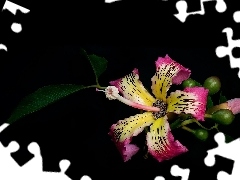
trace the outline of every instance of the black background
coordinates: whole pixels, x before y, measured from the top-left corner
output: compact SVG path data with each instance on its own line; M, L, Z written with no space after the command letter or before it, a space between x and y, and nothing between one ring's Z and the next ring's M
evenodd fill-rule
M231 69L228 57L218 58L215 53L216 47L220 45L227 46L226 35L221 31L226 27L231 27L236 33L239 28L239 24L234 23L232 15L237 9L236 5L227 3L227 11L222 14L215 11L215 1L205 3L206 15L189 16L183 24L172 15L178 12L175 7L176 1L170 1L165 2L157 0L156 1L140 2L124 1L111 4L89 1L79 5L70 1L66 3L50 4L14 1L15 3L30 9L30 14L23 14L18 11L16 17L6 10L1 13L1 43L7 45L8 52L1 51L1 72L1 123L5 122L22 98L43 86L53 84L75 84L90 85L95 83L94 75L90 65L80 54L80 48L84 48L89 54L95 54L104 57L108 60L108 69L99 79L101 86L107 86L109 81L119 78L131 72L134 68L138 68L140 73L140 79L149 90L151 85L150 80L155 71L155 61L166 54L192 71L191 77L202 83L208 77L214 75L221 79L223 93L230 99L240 96L240 85L238 75L238 69ZM20 144L20 150L11 155L21 166L33 157L27 150L28 144L34 141L40 145L43 158L43 165L44 171L60 171L58 164L61 159L67 159L71 161L71 165L66 173L71 179L78 179L85 174L90 176L93 180L102 178L109 179L117 178L134 179L138 178L153 179L159 174L168 179L180 180L182 178L171 176L170 169L173 164L177 164L182 168L191 168L190 180L197 177L202 178L216 179L217 172L221 170L231 173L233 162L217 156L216 167L206 167L203 160L207 154L206 150L218 146L213 140L203 143L193 137L187 132L177 130L173 132L175 138L188 147L189 152L171 160L159 163L151 157L144 159L142 150L128 162L124 163L108 134L111 125L121 119L126 118L140 112L117 101L109 101L102 92L96 92L94 88L80 91L16 122L1 133L1 141L5 147L10 141L15 140ZM234 123L223 130L235 138L239 137L239 114ZM23 30L19 35L10 30L11 23L15 21L22 24ZM200 1L195 4L187 1L189 5L189 12L200 10ZM133 139L142 149L144 142L144 133ZM240 56L237 48L232 52L235 57ZM238 39L239 35L234 32L233 39ZM173 86L170 91L180 88ZM217 104L218 93L214 98Z

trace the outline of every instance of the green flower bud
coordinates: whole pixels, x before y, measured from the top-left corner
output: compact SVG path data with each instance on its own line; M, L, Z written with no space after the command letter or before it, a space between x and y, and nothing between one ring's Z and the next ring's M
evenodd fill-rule
M233 112L227 109L221 109L213 113L211 118L217 123L224 125L230 125L233 121L235 117L233 113L231 113Z
M183 88L189 87L193 87L197 85L195 81L192 79L190 78L184 81L183 82L182 84Z
M203 141L206 141L208 137L208 131L204 129L200 129L202 128L194 130L194 133L195 137Z
M207 78L204 82L203 86L209 90L209 95L212 95L216 93L220 90L221 86L221 83L219 78L215 76L210 76L212 77Z

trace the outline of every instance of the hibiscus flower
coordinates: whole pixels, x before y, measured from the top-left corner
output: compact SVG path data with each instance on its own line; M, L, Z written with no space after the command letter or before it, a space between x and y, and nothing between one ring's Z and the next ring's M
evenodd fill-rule
M104 91L109 99L116 99L132 107L147 111L122 120L120 120L111 126L109 134L112 138L122 157L125 163L128 160L139 151L139 147L131 143L133 136L136 136L143 131L145 127L150 126L150 130L146 136L146 140L148 148L148 152L156 159L160 162L171 159L174 157L179 155L188 151L189 150L177 140L174 140L168 121L167 113L174 113L179 114L181 113L190 114L199 121L204 121L204 117L206 108L208 90L202 87L190 87L186 88L182 91L178 90L167 95L168 90L172 84L181 84L182 82L190 77L191 71L170 58L167 54L165 58L159 57L155 63L156 67L156 74L151 78L152 84L151 89L155 98L146 90L139 79L139 74L138 69L135 68L131 73L119 79L110 82L111 86L107 87ZM122 96L117 93L121 92Z

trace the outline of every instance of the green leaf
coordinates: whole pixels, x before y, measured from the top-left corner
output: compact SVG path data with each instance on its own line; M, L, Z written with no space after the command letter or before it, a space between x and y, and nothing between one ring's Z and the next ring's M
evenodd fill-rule
M224 103L228 100L227 99L226 97L222 95L222 91L221 91L219 100L219 104Z
M208 109L212 107L213 107L213 102L211 96L208 95L207 102L207 109Z
M107 66L107 60L105 58L97 56L93 54L94 55L87 55L86 51L82 49L82 51L87 58L90 62L92 67L95 74L96 79L96 83L99 84L98 81L99 76L106 70Z
M51 104L60 99L80 90L85 88L87 88L81 85L63 84L61 85L51 85L43 87L39 89L31 94L27 96L20 102L16 108L12 113L10 117L6 122L10 124L23 117L26 115L30 114L39 110L45 107L50 104Z

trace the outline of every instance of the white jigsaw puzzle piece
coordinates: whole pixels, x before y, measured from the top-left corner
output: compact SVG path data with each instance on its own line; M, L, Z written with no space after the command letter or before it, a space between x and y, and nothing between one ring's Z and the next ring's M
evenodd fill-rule
M18 151L19 147L19 144L17 142L13 141L9 143L8 147L5 148L0 141L0 144L0 174L3 172L7 172L10 169L14 169L19 167L19 165L14 160L11 156L10 154L14 152ZM4 123L4 124L0 126L0 133L10 125L6 123ZM1 162L5 162L3 163L1 163Z
M121 0L105 0L105 3L111 3L116 2ZM169 1L167 0L161 0L164 1Z
M18 5L7 0L6 0L2 10L8 9L6 10L8 10L15 15L16 15L16 11L19 10L23 13L25 13L25 14L29 12L30 12L30 10L21 6Z
M0 175L3 172L5 172L9 170L12 171L12 169L15 169L19 167L19 165L14 160L11 156L10 154L13 152L16 152L19 148L19 146L17 142L13 141L10 143L9 143L8 147L5 148L0 141L0 161L5 163L0 163L0 173L1 171Z
M188 180L190 172L190 169L183 169L181 168L177 165L173 165L171 168L170 173L171 171L171 175L176 177L180 176L181 178L181 180ZM154 180L165 180L165 178L161 176L156 176Z
M240 58L234 58L232 54L232 52L233 48L238 47L240 48L240 39L236 40L234 40L232 39L233 35L233 29L228 27L224 29L223 30L222 32L226 33L227 37L228 47L220 46L219 45L216 49L216 55L220 58L224 57L228 55L229 57L230 63L230 67L233 68L239 68L238 76L240 79ZM240 11L238 11L233 14L233 18L235 22L240 22Z
M105 0L105 3L111 3L116 2L121 0Z
M32 178L35 178L36 174L40 175L38 177L39 180L45 179L50 180L50 179L55 180L55 179L58 180L71 180L65 173L68 168L70 165L70 161L66 160L61 160L59 164L60 170L60 172L59 173L53 172L39 172L32 174L33 175L29 177L29 180Z
M25 170L33 173L40 172L42 172L43 167L42 164L42 158L39 145L35 142L33 142L28 145L28 150L32 155L33 153L34 157L21 167L24 172Z
M16 171L17 174L18 172L20 167L16 161L11 157L11 153L18 151L19 147L19 145L17 142L13 141L9 143L9 144L6 148L3 146L1 142L0 143L0 179L6 180L10 179L8 180L15 178L13 177ZM10 125L6 123L2 125L0 127L0 133ZM16 177L15 179L17 179Z
M183 169L178 166L179 165L174 165L171 167L171 171L170 171L173 176L178 177L176 176L181 176L182 177L181 180L188 180L190 172L190 169Z
M220 13L225 12L227 8L226 3L225 4L224 0L201 0L200 4L201 6L201 10L199 11L192 12L188 13L187 10L188 6L186 2L187 1L181 0L176 3L176 8L178 11L178 13L173 15L182 22L185 22L187 17L190 15L194 15L196 14L203 15L205 14L204 3L204 2L215 1L216 1L216 4L215 9Z
M33 158L21 167L18 164L11 156L11 153L18 151L19 147L18 143L14 141L12 141L6 148L3 146L1 142L0 143L0 179L3 180L23 179L26 180L56 180L71 180L65 173L71 164L69 160L62 160L59 162L60 172L49 172L43 171L43 161L39 145L35 142L30 143L28 147L28 151L34 155L34 158ZM0 126L0 133L10 125L7 123L5 123ZM90 176L85 175L79 180L91 180ZM163 179L158 179L161 180L165 180Z
M15 15L16 15L17 10L19 10L23 13L25 13L25 14L30 12L30 10L21 6L18 5L7 0L4 5L2 11L6 9L8 10ZM17 23L14 22L11 26L11 28L13 32L18 33L22 31L22 27L21 24Z
M240 22L240 11L236 11L233 15L234 20L237 24L238 23Z
M0 127L0 133L10 125L11 124L5 123L3 123Z
M80 180L92 180L89 176L85 175L83 176L82 177Z
M0 50L4 50L7 51L7 47L3 44L0 44Z
M217 179L220 180L239 180L240 174L240 170L239 172L240 166L240 158L239 154L240 150L240 138L237 139L228 143L225 143L225 137L223 133L219 132L214 137L214 138L218 145L218 147L207 151L208 154L204 160L204 163L208 166L213 166L215 163L215 155L218 155L234 161L233 169L231 175L223 171L220 171L217 176Z
M56 180L71 180L65 173L68 168L70 165L70 161L66 160L64 160L60 161L59 166L61 171L59 172L47 172L43 171L43 161L39 145L35 142L30 143L28 147L29 152L33 154L35 158L33 158L24 165L22 167L18 165L18 163L11 157L11 153L18 151L19 147L18 143L14 141L12 141L6 148L3 146L1 142L0 143L0 179L3 180L23 179L26 180ZM0 133L9 126L9 124L5 123L0 126ZM91 178L87 176L83 176L82 180L91 180Z
M23 13L25 13L25 14L30 12L30 10L21 6L11 2L7 0L6 0L2 9L2 11L7 9L8 10L13 14L16 15L17 10L19 10ZM12 22L11 29L12 31L16 33L20 33L22 30L22 25L18 23L14 22L13 24ZM2 44L0 44L0 50L4 50L7 51L7 49L6 45Z
M156 180L165 180L165 178L161 176L157 176L153 179Z
M13 32L18 33L22 31L22 27L21 24L17 23L13 23L11 26L12 31L15 31Z

